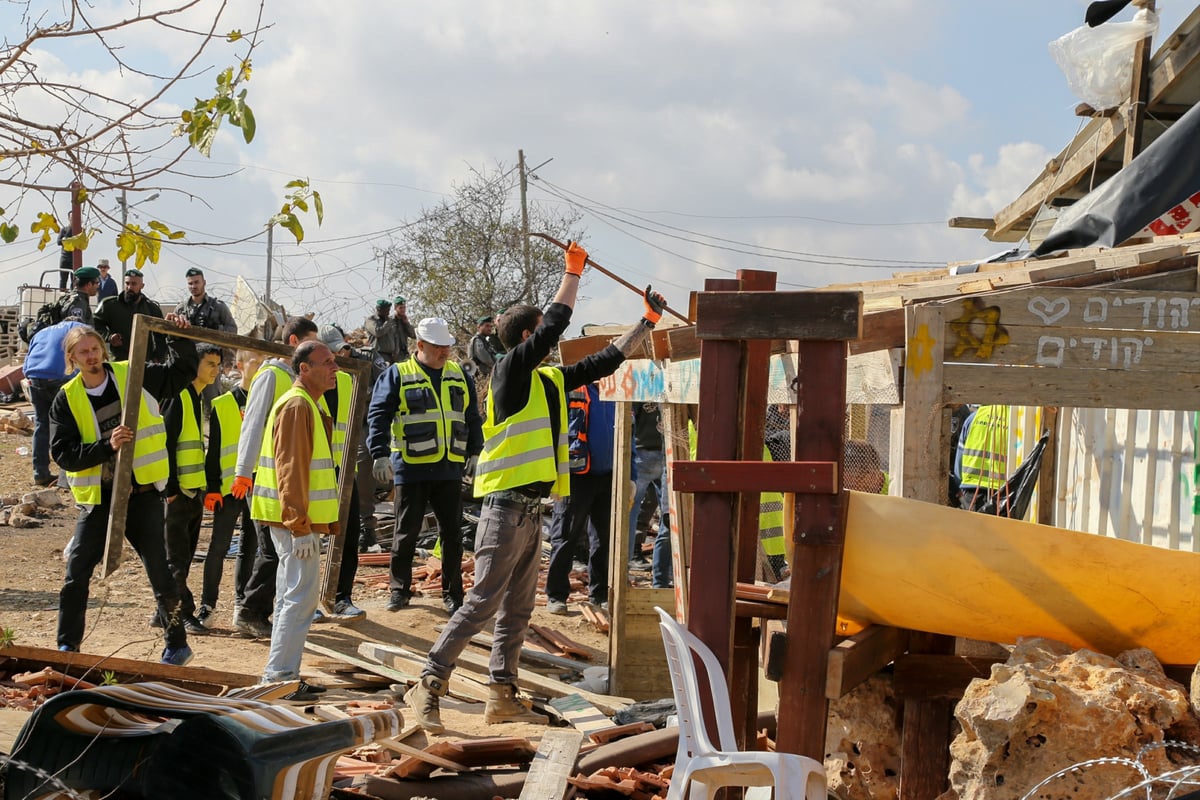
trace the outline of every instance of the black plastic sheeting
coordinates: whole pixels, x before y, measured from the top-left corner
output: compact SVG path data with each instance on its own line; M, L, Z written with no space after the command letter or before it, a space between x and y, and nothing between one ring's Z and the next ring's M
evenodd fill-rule
M1135 235L1162 214L1200 190L1200 104L1193 107L1163 134L1112 178L1065 210L1058 219L1047 238L1032 252L1034 257L1069 249L1099 246L1112 248Z

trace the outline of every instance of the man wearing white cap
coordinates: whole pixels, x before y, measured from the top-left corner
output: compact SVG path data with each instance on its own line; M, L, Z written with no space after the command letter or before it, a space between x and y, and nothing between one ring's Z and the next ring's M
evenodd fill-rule
M391 366L375 383L368 415L368 440L378 482L392 480L397 487L395 505L396 522L392 545L389 611L397 611L409 606L412 595L412 562L427 506L431 506L437 520L441 538L443 570L443 607L452 615L462 604L464 595L461 571L461 496L463 468L468 457L480 453L483 444L482 423L472 381L468 379L460 365L448 358L455 340L444 318L423 318L416 328L417 350L414 356Z

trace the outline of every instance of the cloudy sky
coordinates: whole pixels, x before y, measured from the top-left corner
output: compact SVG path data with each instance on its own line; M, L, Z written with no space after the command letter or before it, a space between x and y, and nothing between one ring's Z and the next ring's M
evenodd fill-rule
M258 136L248 147L232 134L220 136L210 160L189 156L189 170L228 177L180 184L205 202L167 193L134 209L135 221L156 217L206 243L254 238L241 244L170 249L147 274L147 294L164 301L182 299L185 269L202 265L214 294L229 296L237 274L262 292L268 255L262 223L279 207L288 179L307 176L325 199L325 223L306 218L307 238L300 247L275 233L272 296L293 312L315 311L324 320L356 327L377 297L394 294L373 254L397 228L445 198L475 169L514 164L520 147L537 170L528 195L535 204L575 205L584 215L586 246L597 261L638 285L654 283L676 307L686 307L687 292L741 268L776 269L782 289L887 277L900 270L980 257L1005 248L974 232L947 229L949 216L990 216L1014 198L1081 126L1066 82L1048 54L1047 43L1083 23L1085 0L1010 0L994 3L930 0L564 2L267 0L265 41L255 55L249 100L258 120ZM633 320L641 301L599 274L585 282L578 323ZM146 89L81 47L39 53L46 68L73 79ZM15 302L16 286L55 264L26 237L0 251L0 301ZM250 28L258 4L233 0L219 29ZM1192 10L1191 4L1160 0L1161 40ZM176 56L165 38L130 41L165 62ZM218 43L206 53L207 63L231 64L233 51ZM173 101L186 104L212 81L210 72ZM114 251L108 235L89 250L89 263ZM0 13L5 30L14 30L11 7Z

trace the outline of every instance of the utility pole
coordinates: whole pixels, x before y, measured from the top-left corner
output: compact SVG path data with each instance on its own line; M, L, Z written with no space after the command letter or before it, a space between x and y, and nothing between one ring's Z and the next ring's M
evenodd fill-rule
M265 300L270 301L271 297L272 256L273 242L273 223L268 225L267 240L266 288L265 289Z
M520 199L521 203L523 264L525 280L525 301L531 304L536 303L533 294L533 282L531 264L529 233L529 222L527 200L527 174L523 149L519 149L518 154L520 177Z

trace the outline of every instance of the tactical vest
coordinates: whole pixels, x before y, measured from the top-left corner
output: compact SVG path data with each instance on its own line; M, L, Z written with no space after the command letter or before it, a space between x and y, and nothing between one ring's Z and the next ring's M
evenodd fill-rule
M556 368L539 366L531 375L529 399L525 407L499 424L494 421L494 396L490 392L487 401L487 414L483 429L485 441L475 472L474 497L483 497L492 492L546 482L553 483L553 493L561 497L569 496L570 492L567 422L567 407L562 372ZM558 413L557 438L553 436L546 394L545 379L549 379L558 395Z
M165 427L156 400L143 390L139 408L139 424L135 432L133 477L141 485L153 484L162 490L169 475ZM62 387L83 442L89 444L99 441L99 425L82 381L82 373L78 373ZM98 505L101 500L102 464L78 472L66 471L70 479L72 494L79 505L87 507ZM109 362L113 379L123 404L128 370L128 362Z
M414 357L394 365L399 375L399 407L392 424L392 452L398 452L405 463L414 464L436 463L442 460L465 463L467 447L467 429L465 411L468 400L468 391L465 374L457 363L448 360L442 370L440 398L434 391L430 378Z
M274 430L277 413L292 397L303 397L310 407L314 423L312 457L309 466L309 492L307 514L312 523L327 524L338 520L339 502L336 476L330 443L326 435L320 409L303 387L295 386L286 392L272 408L267 423L260 453L251 506L251 519L277 524L282 522L282 507L279 496L274 447Z
M586 386L571 391L568 395L568 430L569 464L571 474L581 475L589 473L591 465L591 453L589 435L591 395Z

